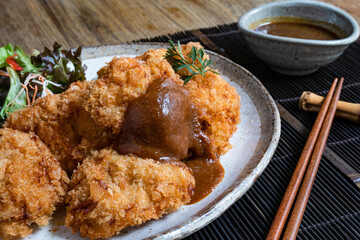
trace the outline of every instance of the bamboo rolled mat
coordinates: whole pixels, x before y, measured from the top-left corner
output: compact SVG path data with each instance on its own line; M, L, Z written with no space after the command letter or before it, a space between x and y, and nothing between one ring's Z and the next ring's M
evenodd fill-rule
M139 41L166 42L170 39L184 43L191 41L199 41L207 48L221 54L246 68L258 78L271 94L278 106L282 119L282 132L278 147L269 165L249 191L221 216L205 227L187 238L188 239L264 239L266 236L306 140L308 131L312 126L316 118L316 114L302 112L298 110L298 104L302 91L309 90L323 96L330 87L334 78L343 76L345 80L341 96L342 100L360 103L360 41L351 45L339 59L311 75L303 77L290 77L281 75L274 72L257 58L250 50L235 23L207 29L194 30ZM360 126L338 119L333 124L328 141L298 235L298 239L360 239L360 190L354 182L360 178Z

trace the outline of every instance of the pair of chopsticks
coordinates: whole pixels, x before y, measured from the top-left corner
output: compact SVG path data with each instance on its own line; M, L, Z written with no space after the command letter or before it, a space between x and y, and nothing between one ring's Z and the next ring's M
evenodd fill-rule
M324 101L308 138L297 165L292 176L289 184L268 234L266 239L270 240L279 239L290 211L300 185L301 183L301 187L299 192L285 231L282 239L295 239L298 232L307 203L316 175L325 146L334 117L344 78L340 79L339 83L336 77ZM302 179L306 170L305 178L302 181Z

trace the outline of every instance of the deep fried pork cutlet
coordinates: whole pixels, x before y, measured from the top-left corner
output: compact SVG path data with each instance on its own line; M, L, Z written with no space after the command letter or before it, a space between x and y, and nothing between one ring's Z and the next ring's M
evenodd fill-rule
M41 226L47 225L49 220L57 205L63 201L66 193L66 190L69 180L65 172L60 168L60 164L53 156L45 145L34 133L26 133L6 128L0 130L0 238L5 239L10 239L16 237L24 237L28 235L32 232L30 225L35 223Z
M126 110L129 103L145 93L150 83L159 78L167 78L177 82L180 86L183 82L174 71L169 63L163 59L152 58L145 61L135 58L129 58L125 57L119 58L116 57L98 72L99 78L95 83L95 85L90 94L89 100L86 106L86 110L90 113L94 121L101 126L110 127L114 133L119 133L122 127Z
M235 132L240 121L240 97L234 88L219 75L212 72L206 72L206 76L196 75L184 86L190 93L192 102L196 107L200 120L202 120L205 134L209 136L213 145L215 153L219 156L225 154L231 147L229 140ZM188 56L193 47L202 48L200 43L189 42L188 44L182 46L182 53L189 62L191 57ZM177 71L178 74L182 75L186 75L190 74L186 67ZM198 60L196 60L195 65L199 66ZM204 58L209 58L206 54Z
M194 76L184 87L189 91L191 100L196 107L198 117L202 124L204 133L209 136L212 145L214 149L213 151L219 156L224 154L232 147L229 141L231 137L235 132L240 121L240 98L234 87L230 86L221 76L207 71L206 76L198 75Z
M88 110L91 114L92 118L100 125L110 127L118 133L121 129L125 111L129 101L134 99L145 93L147 88L152 81L159 78L169 78L183 86L183 82L174 71L170 64L164 58L166 49L157 49L155 50L150 50L134 59L130 58L115 58L106 66L101 69L98 73L100 80L98 84L102 88L98 88L96 93L92 93L93 97L89 99ZM231 147L229 140L236 130L237 125L240 121L240 98L235 89L220 76L211 72L207 72L205 77L201 75L197 75L190 80L184 87L189 91L192 104L196 106L198 117L201 123L204 133L210 137L213 151L218 157L226 153ZM182 46L183 55L187 56L190 52L193 46L200 48L201 44L191 42ZM185 75L189 74L185 68L179 71L179 73ZM120 111L120 114L113 114Z
M6 121L5 126L11 128L27 132L34 131L48 147L59 161L64 169L70 172L87 156L92 149L99 150L109 145L116 135L121 131L127 106L132 101L145 93L150 83L159 78L165 78L170 79L178 84L183 86L183 82L163 56L165 49L151 50L136 58L115 58L98 72L99 79L95 81L73 83L65 93L40 98L31 106L11 114ZM204 133L210 137L213 151L218 157L227 152L231 147L229 140L235 131L240 119L239 115L240 101L235 89L228 84L220 75L209 72L205 76L197 75L184 86L189 92L192 104L197 107L198 115ZM186 56L194 45L200 47L193 42L183 46L183 52Z
M67 171L72 172L83 159L87 157L91 150L96 149L101 149L109 145L112 137L111 130L103 128L95 124L90 116L84 109L83 105L87 100L95 81L91 82L76 82L71 85L68 90L61 94L49 95L43 98L38 98L33 105L12 113L7 119L4 126L10 128L26 132L32 131L46 144L54 155L60 162L63 169Z
M77 170L75 170L70 183L70 190L67 195L66 200L67 208L66 225L74 231L79 231L83 237L89 237L90 239L109 238L126 227L138 225L152 219L158 219L163 215L177 210L180 206L189 202L191 198L195 184L194 179L190 172L184 164L174 164L157 162L151 159L144 159L131 155L127 156L119 155L116 151L109 149L104 149L87 158Z
M126 116L131 116L137 108L136 102L154 102L152 98L144 95L150 92L152 82L163 81L152 86L165 86L169 89L183 88L185 98L173 102L181 104L185 101L191 101L183 115L191 117L189 122L196 124L196 135L206 135L206 149L216 161L231 148L229 141L240 121L240 100L236 90L219 75L209 72L205 76L196 75L185 85L178 74L184 75L188 74L184 68L176 74L168 61L164 59L165 49L149 51L135 58L115 58L98 72L99 79L87 82L77 82L72 84L66 92L37 99L33 106L11 113L4 126L10 128L29 133L21 133L13 130L3 129L4 136L10 136L12 131L19 135L19 142L7 140L3 143L0 136L0 150L3 145L12 150L0 151L0 207L5 204L0 210L0 232L4 237L24 236L32 232L27 224L35 222L41 225L46 223L54 208L48 207L49 211L42 210L49 201L49 195L55 204L60 201L63 192L59 191L57 199L52 192L48 193L50 185L43 186L44 182L33 176L40 176L36 169L44 166L37 162L35 155L25 155L29 149L40 149L36 156L47 156L53 163L42 172L50 172L45 179L53 178L52 168L57 169L58 176L63 176L58 160L62 168L70 173L74 170L66 200L67 207L66 226L86 237L94 239L111 237L126 227L138 225L153 219L159 219L165 214L175 211L182 205L190 202L195 186L194 176L186 165L177 161L161 162L149 158L153 155L135 156L136 152L123 156L108 147L116 148L120 138L126 136L131 139L133 134L125 134ZM31 202L33 195L23 196L25 185L35 181L33 191L39 198L41 215L37 214ZM15 176L22 173L27 181L17 183L15 188L8 189L9 184L2 183L7 181L8 176ZM193 46L202 47L197 42L182 46L183 55L187 56ZM187 157L195 152L190 145L184 147L180 158ZM149 146L141 141L130 142L132 147L140 145ZM52 185L61 186L67 179L58 179L62 184L50 180ZM31 159L22 165L16 162L26 158ZM10 206L7 199L20 202ZM21 151L21 144L27 144L26 151ZM140 124L130 125L136 128L143 125L140 120ZM176 142L173 135L167 142ZM164 144L159 140L154 148ZM154 129L162 129L157 122ZM3 169L16 169L13 173ZM8 197L7 193L21 197ZM189 133L195 129L189 126ZM23 136L35 136L27 139ZM41 141L45 143L49 149L44 146ZM13 162L20 166L12 166ZM129 143L119 141L124 145ZM136 131L142 133L141 129Z
M220 76L211 72L207 72L205 77L201 75L196 75L184 86L190 93L191 101L196 107L200 121L202 122L204 133L210 137L215 153L219 156L225 154L231 147L229 140L236 130L240 120L240 97L234 88ZM139 57L144 60L153 58L162 59L164 56L166 51L163 49L157 49L155 50L151 50ZM188 56L193 47L202 48L200 43L189 42L188 44L182 46L182 52L184 57L189 61L191 60ZM190 75L189 71L185 68L176 71L179 75ZM195 65L199 65L196 59ZM204 58L208 58L206 54Z

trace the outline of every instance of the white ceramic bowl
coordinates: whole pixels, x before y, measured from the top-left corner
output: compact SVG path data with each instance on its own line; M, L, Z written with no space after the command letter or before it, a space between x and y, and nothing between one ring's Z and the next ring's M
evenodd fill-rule
M325 3L314 1L303 1L294 0L290 1L276 2L260 6L251 10L242 16L237 25L242 31L251 49L258 57L269 65L273 70L283 74L298 76L313 73L319 68L330 63L340 56L347 47L359 38L359 27L356 21L346 12L334 6ZM316 40L292 38L265 34L253 31L253 24L267 18L275 18L277 17L298 17L308 19L317 22L324 22L335 25L341 31L342 39L336 40Z

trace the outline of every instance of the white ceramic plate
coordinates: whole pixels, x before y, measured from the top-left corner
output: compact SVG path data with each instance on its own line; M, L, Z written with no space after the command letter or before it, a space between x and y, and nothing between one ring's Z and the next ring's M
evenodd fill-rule
M241 98L241 121L236 132L231 140L233 147L227 154L221 157L221 162L225 170L225 177L218 187L208 196L198 203L181 207L178 211L165 216L161 219L150 221L140 226L127 229L111 239L129 240L146 238L167 239L182 238L201 228L219 216L247 191L266 167L276 148L280 134L280 117L274 101L260 82L250 73L242 67L215 53L206 50L206 52L214 62L214 66L231 85L235 87ZM115 56L132 56L139 55L151 48L164 48L168 45L158 44L125 44L121 45L103 46L83 49L82 58L87 67L86 76L89 80L97 77L96 72ZM82 239L78 233L74 234L62 225L65 214L64 210L57 212L49 226L38 228L27 238L36 240L45 239Z

